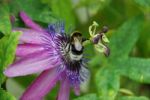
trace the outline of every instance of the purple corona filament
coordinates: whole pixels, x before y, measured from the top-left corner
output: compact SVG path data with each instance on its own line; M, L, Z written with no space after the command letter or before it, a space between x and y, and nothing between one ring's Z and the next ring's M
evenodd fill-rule
M16 56L20 58L20 59L16 61L7 68L4 72L5 76L12 77L23 76L27 75L41 72L41 73L32 83L23 94L20 99L23 100L42 100L46 94L50 92L52 88L56 85L57 82L60 82L60 89L57 96L57 100L69 100L70 87L71 89L72 87L76 95L80 95L80 84L87 79L89 75L89 71L86 67L86 63L84 57L82 57L82 59L78 61L73 61L69 58L69 54L67 50L69 50L67 46L69 44L70 40L70 36L66 35L65 32L64 23L60 22L53 24L48 25L48 29L44 29L42 28L30 19L24 12L20 12L20 16L23 21L28 28L14 28L13 31L18 31L22 32L22 34L20 38L20 43L17 48L16 52Z

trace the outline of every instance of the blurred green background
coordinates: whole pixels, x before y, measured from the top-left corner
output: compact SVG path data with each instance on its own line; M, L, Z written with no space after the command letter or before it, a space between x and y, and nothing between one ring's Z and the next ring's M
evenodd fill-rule
M36 22L45 28L46 28L49 23L53 23L59 20L64 20L66 24L66 29L67 33L71 29L79 30L85 37L89 37L88 28L94 20L99 23L99 31L105 25L109 27L107 35L110 40L109 46L111 51L110 57L106 57L102 54L95 51L92 44L87 45L85 52L90 60L88 66L91 72L91 77L89 81L81 86L82 93L79 97L75 96L71 91L70 100L150 100L150 0L1 0L0 3L0 68L0 82L1 86L0 91L0 100L13 100L18 99L21 94L37 75L32 75L23 77L19 77L11 79L7 79L3 74L3 70L10 64L12 63L15 57L15 49L17 45L18 38L19 34L12 34L11 30L13 26L14 27L25 27L23 23L18 16L18 12L23 10ZM45 100L55 100L57 93L59 89L59 83L45 98ZM10 15L16 17L15 23L11 25L9 17Z

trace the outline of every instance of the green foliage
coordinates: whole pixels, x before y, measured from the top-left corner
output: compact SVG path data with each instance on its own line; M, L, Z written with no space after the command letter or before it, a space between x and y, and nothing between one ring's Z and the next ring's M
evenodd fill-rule
M117 100L150 100L147 98L142 96L140 97L128 96L125 96L121 97Z
M134 2L135 2L141 6L146 7L150 7L150 1L148 0L134 0Z
M53 22L51 21L58 19L54 16L52 16L51 11L51 9L46 5L41 3L40 0L12 0L14 1L9 4L10 6L10 10L12 13L17 15L20 11L24 11L34 20L46 23Z
M0 80L0 84L2 84L4 80L3 71L5 67L6 67L13 62L15 56L15 52L17 44L18 44L18 40L20 33L18 32L13 32L9 35L7 35L3 37L0 41L0 56L1 54L0 59L0 76L1 76Z
M139 54L138 55L143 57L147 57L147 59L150 55L149 50L150 52L150 36L149 31L150 33L149 22L147 21L145 21L143 27L142 32L140 33L142 33L137 44L137 46L139 50Z
M97 95L93 93L91 94L87 94L83 96L79 97L75 99L72 100L99 100L97 96L95 96Z
M78 8L83 7L85 7L89 8L87 9L90 15L94 15L98 13L97 12L100 10L103 10L106 6L110 6L109 5L112 0L93 0L95 1L91 0L80 0L78 4L77 5Z
M16 100L16 98L4 90L0 88L0 100Z
M64 21L67 27L66 29L70 28L71 25L76 28L83 33L83 36L89 36L88 31L88 27L94 20L97 21L100 26L104 25L108 25L110 28L108 35L110 41L109 45L111 53L109 57L107 58L94 51L94 50L91 44L88 45L88 54L90 54L90 59L89 66L91 73L92 78L89 86L90 88L85 94L81 92L81 96L77 97L71 93L70 99L77 100L148 100L150 92L147 93L141 86L147 84L149 90L150 80L150 56L149 52L150 44L149 46L150 34L149 36L150 30L149 28L150 24L149 14L150 8L150 0L122 0L124 1L118 0L100 0L80 0L75 2L75 0L3 0L3 3L0 3L0 84L4 84L6 78L3 74L3 70L10 64L12 63L15 57L15 50L19 40L20 33L16 32L11 32L11 28L10 15L14 15L16 18L16 22L14 22L18 24L13 24L13 27L21 27L23 24L19 18L18 13L23 10L35 21L44 27L49 23L51 23L62 20ZM35 75L28 76L16 78L13 80L18 84L25 90L35 77ZM0 94L0 100L16 100L10 93L5 91L1 85ZM44 99L49 100L56 98L59 87L59 83L55 89L50 92ZM128 86L132 86L134 85L133 81L138 83L135 90L130 89ZM81 20L88 18L84 25ZM83 10L79 14L77 10ZM124 77L130 79L124 81ZM81 19L77 16L83 17ZM133 92L137 91L137 93Z
M138 16L136 17L135 17L127 21L120 27L119 28L118 30L112 33L112 37L110 39L111 57L110 55L111 58L118 57L119 57L120 60L120 57L127 56L128 56L130 52L133 48L133 47L135 44L139 36L139 35L141 28L142 20L143 20L142 16Z
M41 0L42 2L48 4L52 11L54 16L55 16L59 19L57 20L64 20L66 24L67 30L69 27L70 26L74 26L75 23L74 14L72 11L71 1L69 0Z
M150 83L149 80L150 80L150 76L149 71L150 73L150 66L149 68L150 62L150 60L148 59L133 58L129 57L129 54L136 42L139 36L139 33L140 31L143 18L144 17L139 16L133 17L135 18L130 19L121 25L118 29L112 33L112 37L110 39L110 44L111 54L109 58L97 57L96 56L97 63L99 63L99 59L102 59L101 65L105 68L100 68L99 71L97 71L95 79L96 79L95 83L97 84L97 87L100 99L103 100L114 100L116 96L118 93L120 81L119 79L120 75L124 75L136 81L143 83ZM95 60L94 64L96 62Z
M10 21L9 10L7 5L2 3L1 5L0 3L0 32L2 32L4 34L9 34L11 31L11 25Z
M121 74L126 76L136 81L143 83L150 83L150 73L149 75L150 69L150 59L134 58L129 58L129 59L122 61L118 62L118 64L120 64L117 69L119 70Z
M95 82L97 86L97 90L99 94L100 100L110 100L114 99L117 94L117 93L119 89L119 77L117 73L115 73L112 71L108 69L107 70L105 65L105 68L103 68L96 73L96 79L95 77L96 81Z

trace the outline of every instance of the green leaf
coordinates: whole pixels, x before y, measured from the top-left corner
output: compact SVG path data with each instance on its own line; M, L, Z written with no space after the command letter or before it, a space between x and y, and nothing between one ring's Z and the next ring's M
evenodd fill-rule
M102 10L106 7L110 5L108 4L110 4L112 0L80 0L80 2L76 5L78 8L81 7L85 7L86 6L89 14L91 15L89 16L92 16L98 13L98 11Z
M150 59L136 58L129 58L129 59L122 61L118 62L118 64L120 63L120 65L118 65L118 66L117 69L120 70L120 73L132 79L133 80L143 83L150 83Z
M95 0L93 3L93 0L89 0L90 2L88 6L89 12L91 15L95 15L98 11L103 9L109 5L112 0L103 0L105 1L101 0ZM88 2L85 0L84 0L84 1Z
M145 24L142 26L144 26L141 33L143 34L140 34L140 37L137 44L138 51L140 56L148 58L149 56L150 58L150 52L149 54L150 50L150 33L149 35L150 31L150 27L149 29L150 24L149 21L145 20Z
M15 77L14 80L18 83L24 88L28 87L31 83L37 76L35 75L29 75L27 76Z
M6 67L13 62L15 56L15 52L18 42L18 41L20 34L19 32L12 32L11 34L3 37L0 41L0 56L1 54L0 59L0 84L2 84L4 80L3 73L4 68Z
M119 29L113 33L111 38L110 39L110 47L111 53L110 57L112 57L112 58L117 56L119 57L124 56L122 57L126 56L124 57L128 56L131 50L135 44L139 36L140 31L143 18L144 17L138 16L135 17L129 20L119 27Z
M0 32L0 40L4 35L4 34Z
M0 32L2 32L4 34L10 34L11 32L11 26L10 19L8 6L5 4L0 4Z
M123 96L118 99L116 100L149 100L149 99L143 96L138 97L132 96Z
M108 69L104 68L103 68L99 70L96 74L95 82L97 86L97 89L99 94L100 100L111 100L115 99L115 95L116 96L119 89L119 78L118 74Z
M0 100L16 100L16 98L7 92L0 88Z
M52 17L52 13L50 9L47 5L41 3L40 0L14 0L10 3L10 7L11 11L12 12L17 15L19 13L17 12L24 11L33 19L33 20L42 22L47 23L49 23L56 19L53 15Z
M54 88L48 93L44 99L45 100L56 100L56 97L60 87L60 84L56 84L55 88ZM72 99L71 98L71 100L72 100Z
M70 25L74 26L75 22L74 15L72 10L72 6L70 5L72 5L70 0L40 0L47 4L49 5L49 6L52 10L54 16L58 16L56 17L60 20L64 20L66 24L66 29L68 29Z
M74 100L99 100L97 96L95 96L97 95L93 93L91 94L87 94L83 96L73 99Z
M133 0L133 1L143 7L149 7L150 9L150 0Z

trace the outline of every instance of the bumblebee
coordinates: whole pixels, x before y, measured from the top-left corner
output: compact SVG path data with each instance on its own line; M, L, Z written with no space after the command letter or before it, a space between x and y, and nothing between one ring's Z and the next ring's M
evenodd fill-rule
M76 31L77 32L73 32L71 36L70 43L70 52L69 53L71 60L76 61L77 61L81 60L83 56L83 52L84 48L83 43L85 40L82 36L82 34L81 33Z

